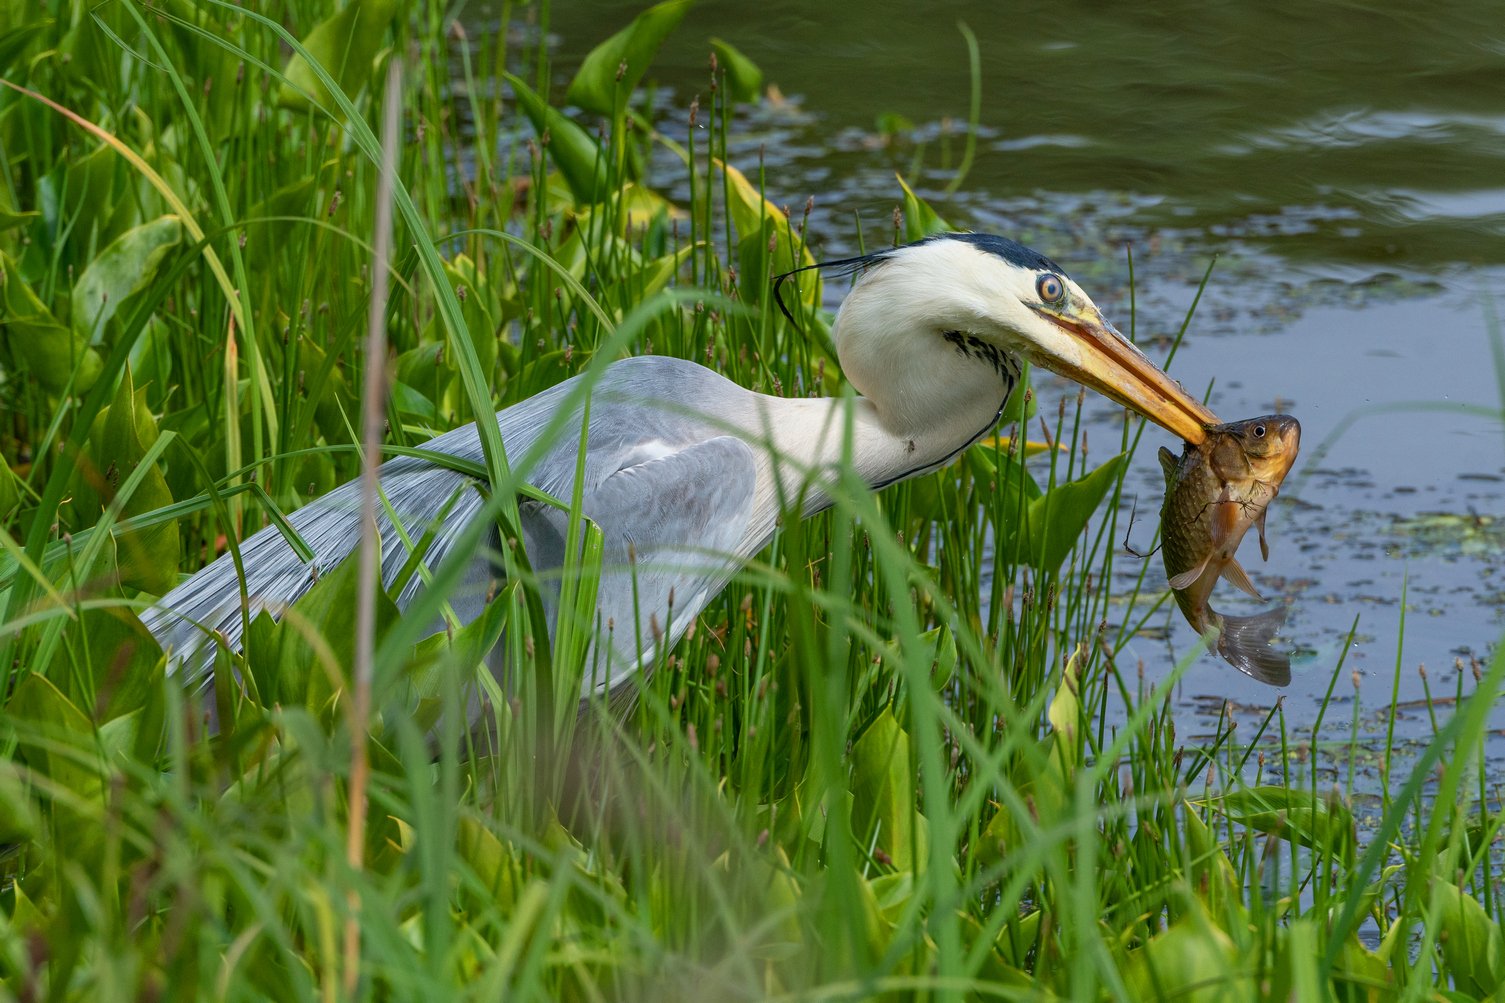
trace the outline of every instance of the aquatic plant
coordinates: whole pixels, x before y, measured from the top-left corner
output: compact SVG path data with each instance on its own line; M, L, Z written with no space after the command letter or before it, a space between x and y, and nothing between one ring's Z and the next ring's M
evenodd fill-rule
M739 102L758 99L757 69L722 41L700 98L673 124L642 98L654 54L688 4L659 3L600 44L560 92L546 54L547 7L506 6L499 30L471 39L438 7L412 14L390 0L235 4L55 2L0 10L0 401L0 663L10 671L0 721L0 977L14 999L259 998L1178 998L1487 996L1505 979L1495 844L1503 821L1483 766L1483 734L1505 661L1485 664L1378 806L1360 808L1315 765L1328 733L1289 734L1277 704L1256 734L1177 735L1168 695L1187 665L1122 665L1120 651L1164 597L1146 585L1118 594L1119 493L1139 432L1090 457L1078 428L1082 399L1019 395L1001 433L944 470L873 496L854 486L828 514L788 524L626 702L574 711L584 653L577 637L527 652L519 629L505 635L539 671L491 697L489 728L461 733L463 688L489 683L478 656L506 627L526 624L535 584L522 567L481 621L425 638L453 584L439 568L417 611L379 615L371 718L352 711L354 562L335 569L279 621L256 617L241 661L218 666L213 736L136 616L156 594L254 529L352 475L379 188L381 83L393 62L405 73L388 330L393 353L386 447L394 453L627 352L678 354L773 394L843 393L821 282L801 282L790 323L769 302L769 276L810 260L801 194L774 191L754 165L727 162ZM655 150L683 164L689 197L673 201L651 183ZM944 223L907 185L893 192L912 235ZM589 545L565 572L565 595L588 604L592 568ZM504 443L491 442L483 475L513 485ZM347 844L358 805L368 810L353 853ZM1023 448L1037 425L1048 448Z

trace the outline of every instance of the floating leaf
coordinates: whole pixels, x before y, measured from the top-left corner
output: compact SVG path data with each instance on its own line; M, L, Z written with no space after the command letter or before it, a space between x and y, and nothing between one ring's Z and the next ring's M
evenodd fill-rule
M311 99L326 108L334 109L333 97L309 64L310 57L325 69L346 95L353 98L370 79L375 58L382 46L385 34L398 9L397 0L353 0L342 9L315 27L302 41L303 52L295 53L284 70L285 80L278 94L279 106L296 110L308 109Z
M71 317L74 333L85 341L96 341L122 303L152 280L164 256L181 241L182 225L176 216L167 215L128 230L97 255L78 279L73 289Z
M757 102L762 95L764 76L761 70L755 63L726 41L713 37L710 42L718 64L725 74L725 79L733 100L740 102Z
M693 0L665 0L638 15L631 23L594 48L585 58L567 92L567 100L589 111L613 116L635 89L667 36L680 23Z

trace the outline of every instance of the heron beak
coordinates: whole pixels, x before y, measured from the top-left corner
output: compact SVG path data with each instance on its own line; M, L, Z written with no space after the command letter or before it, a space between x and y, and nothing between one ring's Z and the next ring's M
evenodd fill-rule
M1068 335L1079 349L1078 359L1066 359L1052 355L1038 361L1045 367L1099 392L1192 444L1200 444L1206 439L1206 428L1221 423L1216 415L1157 367L1094 308L1088 313L1073 315L1039 305L1032 309Z

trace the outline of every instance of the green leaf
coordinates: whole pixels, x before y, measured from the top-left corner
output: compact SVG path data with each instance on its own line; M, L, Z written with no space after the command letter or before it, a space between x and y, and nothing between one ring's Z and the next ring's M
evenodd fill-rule
M1499 924L1491 919L1479 902L1451 883L1435 878L1432 887L1432 905L1441 926L1440 942L1447 970L1453 977L1456 988L1476 997L1499 991L1505 983L1505 937Z
M854 834L864 848L871 845L882 851L898 870L914 870L927 860L926 826L916 807L916 786L910 739L889 708L885 707L852 745L852 822Z
M31 42L54 24L52 19L38 16L43 9L40 5L18 3L4 5L5 9L0 14L0 73L4 73Z
M29 225L31 221L41 217L40 211L18 211L12 203L9 193L0 186L0 233L19 226Z
M733 100L740 102L756 102L762 97L764 76L762 71L755 63L726 41L713 37L710 41L719 67L725 72L725 79Z
M1230 792L1208 800L1206 804L1236 822L1258 831L1273 834L1292 842L1328 853L1347 867L1353 866L1356 849L1355 824L1350 809L1337 797L1323 798L1310 791L1271 785L1265 785Z
M594 48L585 58L567 92L567 100L587 110L614 116L637 86L667 36L680 22L694 0L665 0L638 15L631 23Z
M56 679L68 698L90 713L96 723L104 723L139 709L148 703L164 662L158 642L132 611L121 606L79 610L77 619L67 623L63 632L63 643L57 647L47 674L49 678Z
M1191 899L1182 917L1140 949L1131 953L1124 968L1125 980L1130 990L1129 998L1139 1000L1175 1000L1195 1003L1254 998L1252 979L1239 963L1236 948L1229 935L1215 925L1199 901Z
M1181 812L1189 857L1187 861L1187 875L1189 882L1206 904L1212 915L1226 915L1225 910L1232 908L1243 914L1239 880L1230 860L1210 829L1191 805L1183 803Z
M466 254L460 253L444 264L444 269L459 296L471 341L482 369L489 374L494 370L497 357L497 344L501 326L501 307L491 289L487 276L480 271L475 261Z
M739 284L743 299L751 303L761 303L769 291L771 276L814 264L814 259L803 239L794 233L788 216L771 202L735 167L717 160L729 181L728 207L739 238ZM800 284L800 301L810 307L820 302L821 280L813 273L807 273Z
M97 255L77 280L71 295L71 319L74 332L84 342L95 341L122 303L153 279L162 260L181 240L182 225L175 215L167 215L128 230Z
M586 204L600 203L610 194L605 155L593 138L569 118L550 106L518 77L504 72L504 77L512 88L518 103L530 120L541 141L547 136L546 150L577 201Z
M16 722L24 722L26 727L21 744L27 764L84 802L100 802L103 797L103 765L94 742L95 729L90 719L41 673L30 672L17 684L4 712ZM41 740L34 743L29 739L33 736Z
M29 796L16 764L9 759L0 759L0 844L15 844L30 838L38 829L38 814L36 806Z
M19 508L23 499L22 485L10 469L3 455L0 455L0 527L6 526L10 518Z
M14 260L0 252L0 345L8 356L23 362L37 381L51 394L61 393L72 377L72 392L80 395L93 386L103 368L103 362L98 353L57 320L21 277Z
M265 609L253 619L246 649L247 665L261 705L269 707L276 703L302 706L317 713L323 711L345 685L355 654L355 607L359 576L357 559L353 554L325 574L274 621ZM378 641L401 615L383 589L377 589L376 632Z
M317 61L335 80L346 95L353 98L371 77L375 57L382 47L386 32L399 8L396 0L353 0L341 10L315 27L301 42L304 52L296 52L286 66L284 74L286 78L278 94L278 105L295 110L306 110L310 105L310 97L323 108L334 109L334 98L309 65L309 59Z
M895 175L904 192L904 223L906 240L912 242L939 233L955 231L954 227L939 216L940 215L913 191L901 175Z
M79 485L73 502L82 519L93 521L115 499L116 493L158 438L157 426L146 401L146 390L135 390L130 367L126 367L112 403L96 417L85 456L79 459ZM148 528L118 533L116 554L121 584L160 595L174 586L181 555L179 529L175 519ZM148 470L142 482L125 502L120 514L123 519L172 505L173 499L161 469Z
M1094 513L1115 483L1126 460L1126 454L1118 454L1084 477L1058 486L1027 502L1022 520L1015 522L1003 544L1003 550L1011 563L1027 563L1043 573L1053 572L1062 564Z

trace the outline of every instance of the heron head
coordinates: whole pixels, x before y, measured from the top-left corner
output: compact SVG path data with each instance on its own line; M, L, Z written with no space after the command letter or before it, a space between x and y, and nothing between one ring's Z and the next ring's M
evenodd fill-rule
M845 366L848 354L858 354L853 342L878 330L909 338L917 331L968 336L1092 388L1191 443L1203 442L1206 428L1219 422L1215 415L1157 367L1104 318L1089 296L1053 260L1007 238L975 233L949 233L842 263L865 271L843 306L834 335ZM871 394L851 367L846 367L859 390Z

